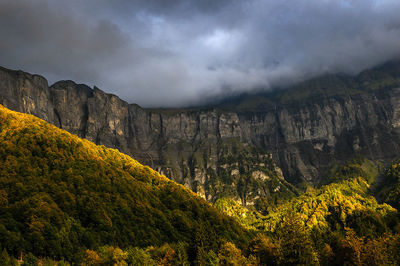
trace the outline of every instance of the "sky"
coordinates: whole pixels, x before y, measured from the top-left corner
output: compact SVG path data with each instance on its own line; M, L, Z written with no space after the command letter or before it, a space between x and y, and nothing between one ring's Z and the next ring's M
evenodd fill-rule
M18 69L45 76L51 84L59 80L72 80L92 86L96 86L125 100L146 107L179 107L205 103L209 100L256 90L270 90L323 74L338 72L352 74L400 56L400 0L175 0L47 0L0 0L0 65L12 69Z

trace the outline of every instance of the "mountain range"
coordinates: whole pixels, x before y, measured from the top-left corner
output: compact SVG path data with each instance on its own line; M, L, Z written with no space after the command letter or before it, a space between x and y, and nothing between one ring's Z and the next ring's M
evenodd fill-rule
M398 265L400 250L399 196L400 192L399 136L400 120L400 63L393 61L353 76L339 74L319 77L285 89L231 97L213 105L181 109L146 109L94 88L68 81L60 81L50 86L44 77L0 67L0 250L0 264L7 265L69 265L244 265Z
M50 86L45 78L19 71L0 68L0 104L13 110L35 115L60 128L99 144L119 150L189 188L211 202L223 197L230 197L246 205L252 205L260 198L271 200L277 197L290 197L310 185L314 186L322 182L328 169L358 155L387 164L397 157L400 151L400 107L400 62L393 61L353 76L341 74L324 76L310 80L284 90L232 98L213 106L181 109L146 109L134 104L129 104L116 96L72 81L60 81Z

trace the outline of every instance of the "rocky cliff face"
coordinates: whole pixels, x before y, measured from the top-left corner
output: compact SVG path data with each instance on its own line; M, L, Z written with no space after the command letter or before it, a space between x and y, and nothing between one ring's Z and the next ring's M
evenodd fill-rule
M348 95L338 95L330 97L316 97L298 101L263 104L251 109L220 108L173 110L156 110L146 109L134 104L129 104L115 96L71 81L60 81L49 87L45 78L36 75L0 68L0 103L13 110L32 114L70 132L99 144L118 149L192 189L211 201L223 196L233 197L245 204L254 204L257 199L275 200L280 197L293 195L297 190L291 185L303 182L317 183L325 170L331 166L359 154L374 160L390 161L400 154L400 87L397 79L388 86Z

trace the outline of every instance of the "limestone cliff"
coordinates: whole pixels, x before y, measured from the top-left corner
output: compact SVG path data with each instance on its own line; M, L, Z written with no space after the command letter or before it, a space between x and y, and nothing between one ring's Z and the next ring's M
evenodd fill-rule
M297 192L292 185L304 182L317 183L325 170L331 166L359 154L374 160L390 161L400 154L400 71L385 73L384 77L368 74L368 77L346 78L346 83L335 83L335 93L329 96L325 93L309 96L307 84L266 98L256 103L249 98L237 104L215 106L211 108L165 110L145 109L135 104L129 104L114 95L70 81L60 81L49 87L45 78L23 72L0 68L0 103L13 110L33 114L59 127L99 144L114 148L131 155L141 162L147 164L171 178L189 187L211 201L223 196L233 197L245 204L254 204L256 198L277 199L276 195L290 196Z

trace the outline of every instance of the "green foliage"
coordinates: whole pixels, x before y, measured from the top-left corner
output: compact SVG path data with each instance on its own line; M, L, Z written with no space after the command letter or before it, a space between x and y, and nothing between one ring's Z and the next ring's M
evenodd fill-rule
M230 242L226 242L221 248L218 255L219 265L239 266L242 265L249 265L252 263L247 258L242 255L241 250L238 249L234 244Z
M301 217L296 213L288 213L284 218L283 222L279 226L276 230L277 237L281 243L281 255L279 259L283 264L294 265L318 265L317 255L313 247L313 244L311 240L305 227Z
M218 250L221 241L218 242L216 232L210 227L199 226L195 231L194 238L191 244L190 249L190 253L192 258L195 262L196 265L204 265L207 260L207 255L210 251L214 251Z
M257 259L257 264L262 265L277 265L281 257L279 241L277 239L276 243L273 243L272 240L260 232L250 243L247 252L248 255L252 255Z
M255 202L255 208L264 214L243 207L236 201L223 197L224 193L216 191L216 209L197 195L118 151L95 145L50 125L32 116L12 112L0 106L0 241L2 250L0 260L5 265L14 265L19 254L23 254L23 265L37 265L40 260L43 265L69 265L64 261L85 265L206 265L342 265L348 263L359 265L396 265L400 259L400 237L397 233L400 227L397 210L386 204L379 204L370 194L370 182L375 181L379 168L372 162L360 159L350 160L347 165L335 167L328 174L331 183L316 189L311 189L295 198L297 191L280 178L275 166L267 160L259 164L260 152L237 152L244 163L236 165L229 165L229 159L233 152L226 157L226 166L220 167L219 174L237 169L241 175L238 184L238 194L255 193L261 188L268 192ZM395 163L386 171L385 178L392 185L385 195L386 201L395 207L399 206L400 184L400 163ZM275 201L272 191L281 185L282 191ZM251 172L263 175L262 181L253 178ZM218 176L213 169L209 169L207 174ZM230 180L218 180L222 183ZM221 214L217 208L226 214Z
M244 204L252 204L256 198L263 197L268 201L268 205L272 205L282 200L291 198L297 194L297 189L283 179L281 172L272 159L271 156L264 151L242 143L238 138L224 138L216 143L202 142L199 148L195 153L192 163L200 168L204 167L205 173L207 177L204 193L208 200L214 202L222 198L233 198L240 201ZM217 168L215 169L207 165L207 160L214 154L210 154L209 147L217 146L215 148L218 152L218 157Z
M269 213L265 215L250 211L232 200L224 199L216 202L217 208L236 219L245 227L253 229L261 229L272 232L275 232L284 221L289 216L293 213L297 213L302 222L309 229L316 228L323 231L330 230L334 231L338 230L344 232L345 227L353 228L358 234L371 237L376 237L381 235L386 232L395 225L397 210L386 204L378 204L375 198L369 195L369 185L362 177L346 179L339 183L334 183L315 190L310 191L298 197L274 207L271 207Z
M250 243L247 250L247 257L253 256L259 265L341 265L345 264L364 265L397 265L400 246L398 230L400 228L397 210L386 204L379 204L371 194L370 186L366 179L375 182L378 167L370 161L362 159L350 160L347 165L337 167L330 172L337 183L332 183L317 189L310 189L305 193L284 203L269 208L267 215L252 213L232 200L216 201L217 207L249 228L264 228L265 234L258 234ZM386 179L392 182L400 182L400 164L394 164L386 173ZM243 214L253 214L251 222L243 218ZM389 193L398 203L398 197L394 196ZM398 187L394 186L393 191Z
M0 107L0 243L12 257L17 257L21 252L32 253L37 257L48 257L78 263L84 258L96 260L96 254L90 251L89 258L86 250L95 250L102 261L114 262L130 260L122 251L130 246L144 247L153 246L161 246L165 243L190 242L199 227L213 231L216 237L212 241L227 240L244 246L252 236L231 218L218 212L215 208L192 192L114 149L109 149L81 139L32 116L13 112L1 106ZM109 245L107 250L98 248Z
M96 251L90 250L86 250L85 255L82 261L82 265L88 266L95 265L101 265L103 260L102 260Z
M399 251L400 247L399 243L400 235L387 235L374 239L369 239L357 236L353 230L347 229L345 237L341 240L340 245L336 251L335 262L336 264L359 265L398 265L400 257Z
M0 266L6 266L14 264L12 263L14 259L11 257L9 255L6 249L3 249L3 250L0 255Z
M250 243L245 254L231 242L222 242L216 251L210 250L203 253L192 265L205 265L209 266L224 265L397 265L400 260L400 235L386 235L373 239L358 236L352 229L346 228L344 235L334 233L325 236L319 235L321 243L316 243L311 236L312 232L308 231L297 214L293 213L284 220L276 234L272 238L260 233ZM100 247L97 253L88 249L82 265L187 265L191 265L186 259L178 258L180 242L173 245L165 244L159 247L149 247L145 249L133 248L122 250L108 246ZM119 255L115 256L116 250ZM182 246L185 250L186 244Z
M214 251L210 250L207 254L204 260L204 265L209 266L215 266L220 265L220 260L218 256Z
M378 227L385 223L385 219L396 213L395 209L386 204L378 204L375 198L368 194L369 185L363 178L359 177L346 180L339 183L331 184L314 191L309 192L275 208L274 212L272 212L265 217L264 222L267 230L274 231L281 222L290 212L299 213L301 219L308 228L316 227L322 230L330 229L335 230L344 230L344 226L354 226L354 229L361 231L369 231L362 228L364 226L370 226L373 224ZM359 217L364 217L367 216L371 218L365 223L358 223L353 221Z
M99 253L100 258L102 258L102 264L105 265L127 265L126 260L128 256L128 252L126 252L117 247L108 246L104 246L104 247L99 248L98 255Z
M128 251L128 256L126 260L126 262L130 265L147 265L151 266L156 265L156 263L152 258L150 254L143 249L135 247L136 248L128 248L127 253Z
M336 165L329 169L322 180L321 185L327 185L327 184L340 182L344 180L353 178L362 177L367 180L368 183L371 184L375 182L375 180L380 173L381 164L375 163L370 160L364 158L358 157L360 158L355 158L348 161L342 165Z
M400 162L396 162L386 171L385 176L385 183L383 188L381 188L382 192L381 191L381 196L384 200L386 202L394 207L398 209L400 208Z
M176 265L188 266L190 265L189 261L188 252L187 254L189 244L184 242L179 242L173 246L175 253L175 255L173 260L173 264Z
M33 253L29 253L25 255L23 259L23 264L22 262L21 266L37 266L39 262L39 259L32 254Z
M259 221L256 216L257 214L250 211L249 210L233 200L234 199L226 198L221 198L216 201L214 205L217 209L234 218L245 227L248 229L253 229L255 230L259 225Z

